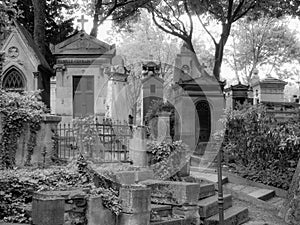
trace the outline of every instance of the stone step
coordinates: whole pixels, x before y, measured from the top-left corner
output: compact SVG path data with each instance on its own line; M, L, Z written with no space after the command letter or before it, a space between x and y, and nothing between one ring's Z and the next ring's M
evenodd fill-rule
M192 171L190 172L191 176L214 183L214 184L218 183L218 175L214 173L210 173L200 172ZM228 183L228 177L226 176L222 176L222 184L224 184Z
M170 217L172 214L172 207L169 205L152 204L151 205L151 211L155 213L157 216L162 217Z
M265 201L269 200L275 196L275 192L274 190L266 189L259 189L253 192L250 192L249 195L258 199Z
M233 206L225 210L224 211L224 224L221 225L239 225L244 223L248 221L249 220L248 213L248 209L244 207ZM219 214L217 214L213 216L206 219L205 220L204 225L219 225Z
M285 199L280 197L274 197L266 201L269 203L273 205L279 210L281 210L282 207L285 201Z
M214 196L203 199L198 202L199 210L199 214L201 218L207 218L212 216L218 213L219 208L218 207L218 195L214 195ZM224 209L227 209L232 206L232 196L229 194L227 194L223 196L224 200L224 204L223 205Z
M190 219L180 218L175 218L165 217L167 218L162 218L162 220L160 221L154 221L150 222L150 225L189 225L191 224L189 220Z
M215 187L213 183L200 183L200 188L199 199L202 199L215 195Z

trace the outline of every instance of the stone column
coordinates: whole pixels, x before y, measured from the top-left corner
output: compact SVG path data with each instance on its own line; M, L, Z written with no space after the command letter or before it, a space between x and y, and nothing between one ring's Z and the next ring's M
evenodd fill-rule
M35 91L38 90L38 84L39 72L37 71L38 72L33 72L34 80L34 89Z
M171 136L170 135L170 116L171 114L172 113L163 111L159 113L158 122L157 130L158 129L157 141L161 142L164 141L171 142L172 140Z
M140 186L131 185L127 186L121 187L120 192L120 197L122 204L122 208L123 210L119 218L119 225L149 225L150 223L151 200L151 189L147 187L143 186Z
M133 164L133 165L138 166L145 167L148 165L148 161L146 143L146 134L145 127L141 126L137 126L133 131L133 137L130 141L129 139L129 158L132 160Z

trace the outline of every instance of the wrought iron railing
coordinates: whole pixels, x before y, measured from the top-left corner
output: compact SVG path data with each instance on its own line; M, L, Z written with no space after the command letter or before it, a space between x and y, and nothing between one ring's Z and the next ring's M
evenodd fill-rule
M96 119L94 123L81 125L76 124L75 127L73 123L67 124L58 124L57 131L58 136L57 140L58 152L58 157L62 159L70 159L76 157L79 153L83 153L89 158L103 162L122 161L128 161L129 151L129 141L132 136L132 130L130 126L127 122L114 121L107 119L100 122Z

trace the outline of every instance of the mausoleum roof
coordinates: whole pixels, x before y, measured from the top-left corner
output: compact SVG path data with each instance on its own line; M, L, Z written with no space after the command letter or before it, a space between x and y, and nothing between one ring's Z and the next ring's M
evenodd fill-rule
M83 55L94 56L92 57L105 56L111 58L116 55L115 54L116 50L115 45L110 45L104 42L99 40L96 38L89 35L83 31L78 31L78 32L70 36L65 40L53 46L51 50L54 55L70 55L70 56L74 55L74 56Z

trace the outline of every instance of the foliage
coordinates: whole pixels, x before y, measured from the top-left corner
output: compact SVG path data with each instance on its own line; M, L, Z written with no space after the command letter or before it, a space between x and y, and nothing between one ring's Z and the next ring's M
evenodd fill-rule
M254 69L264 66L268 66L271 68L269 73L273 70L277 73L282 70L282 66L287 63L292 63L297 56L299 57L299 53L300 47L297 39L296 31L291 31L288 27L286 21L268 17L264 17L253 21L245 19L239 20L234 28L233 26L231 50L227 53L233 57L228 57L231 63L229 63L234 70L245 78L247 84L250 82Z
M139 19L135 23L131 22L131 31L125 30L121 32L115 30L112 36L119 39L117 47L118 55L122 56L126 68L130 71L128 79L129 87L129 99L131 107L132 107L133 115L136 115L137 107L141 91L142 68L142 64L149 60L152 60L160 65L160 76L164 78L165 82L165 87L169 85L171 81L173 73L173 63L179 50L178 39L174 38L167 34L161 32L151 21L151 19L147 13L143 10L140 15Z
M30 213L28 213L31 205L33 192L56 190L63 190L86 189L90 189L90 195L100 195L102 198L104 206L116 214L121 213L121 205L118 198L118 190L113 188L97 187L93 184L93 179L87 171L87 162L81 159L70 162L67 166L61 167L56 167L45 169L39 169L31 168L23 169L5 170L1 171L0 176L0 221L12 223L31 223L31 218Z
M7 29L7 26L11 24L12 20L16 18L19 14L19 12L17 8L17 0L8 0L10 1L5 0L0 2L0 34L2 33L4 29Z
M113 0L115 1L110 0L106 1L98 0L92 1L94 0L83 0L83 4L84 12L93 17L93 27L91 31L90 35L96 37L98 32L98 28L101 24L111 16L112 16L114 21L117 21L121 27L127 27L126 19L128 22L128 18L131 18L132 20L136 19L139 14L138 9L145 4L146 0L129 0L131 1L123 0Z
M45 41L49 44L49 43L56 44L60 42L66 38L66 37L74 32L73 24L74 16L75 12L79 6L76 0L46 0L46 10L45 12L46 16L45 27L46 33L46 37ZM34 13L33 9L32 0L18 0L17 4L21 14L22 15L18 17L17 21L22 25L33 35L34 23Z
M13 92L6 92L0 89L0 114L3 116L2 121L2 125L3 133L1 138L0 151L0 167L4 167L9 168L13 167L15 163L15 155L17 147L17 140L20 136L27 124L29 126L31 133L31 139L32 143L27 156L27 164L31 163L30 162L31 155L33 151L36 133L40 128L40 123L42 118L41 115L48 111L45 105L40 101L39 92L26 92L22 94Z
M96 141L99 137L98 138L98 133L97 128L95 122L95 117L93 116L84 116L86 117L81 117L74 120L74 128L76 135L80 138L80 142L86 146L90 146L95 145Z
M152 142L147 143L147 150L150 157L149 163L151 168L154 172L154 177L158 179L169 179L182 169L188 162L192 153L189 147L181 141L167 142L163 141L163 142L152 141Z
M284 189L288 189L290 183L300 156L300 134L299 121L277 122L272 116L268 115L265 108L261 106L247 106L239 110L231 110L227 113L226 124L226 129L223 146L224 154L224 162L236 172L249 179L269 185Z

